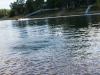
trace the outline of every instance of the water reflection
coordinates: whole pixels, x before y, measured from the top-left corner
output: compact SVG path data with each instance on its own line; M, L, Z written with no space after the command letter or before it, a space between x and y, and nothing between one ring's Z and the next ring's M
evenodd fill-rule
M95 24L99 24L99 19L100 21L99 17L100 18L98 15L91 15L93 16L89 15L84 15L86 16L82 16L70 17L65 17L55 18L41 19L35 20L37 19L29 20L15 21L12 23L18 26L23 26L21 27L29 25L27 26L39 25L37 26L42 25L46 25L53 26L64 25L72 27L74 26L74 28L79 28L88 27L88 25Z
M26 27L28 24L28 26L39 25L37 26L42 25L46 25L48 20L46 19L39 19L37 20L23 20L17 21L13 21L13 25L19 27Z

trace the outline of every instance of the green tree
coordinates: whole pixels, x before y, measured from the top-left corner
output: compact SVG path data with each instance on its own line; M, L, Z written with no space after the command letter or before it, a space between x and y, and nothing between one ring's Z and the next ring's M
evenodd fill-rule
M16 10L12 9L9 14L9 18L10 17L16 16L15 15Z
M100 0L96 0L98 5L99 10L100 8Z
M33 0L27 0L26 3L26 7L25 7L27 12L30 13L34 11L35 9L35 5Z
M66 0L55 0L55 5L54 3L55 7L57 7L61 8L62 5L66 5Z
M47 8L55 8L55 0L47 0Z
M43 8L44 4L44 0L35 0L34 5L35 3L35 9L39 9Z
M18 1L20 0L16 0L16 2L11 3L10 6L11 10L9 16L12 17L16 15L20 15L24 13L24 5L26 4L22 3L18 3L22 1L23 3L23 0Z

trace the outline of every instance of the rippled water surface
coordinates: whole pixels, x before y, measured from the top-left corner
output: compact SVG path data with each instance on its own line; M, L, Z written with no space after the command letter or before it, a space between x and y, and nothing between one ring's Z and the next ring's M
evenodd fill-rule
M0 21L0 75L100 75L100 15L87 15L83 16L63 17L56 18L36 19L25 20L19 21L10 20L4 21Z

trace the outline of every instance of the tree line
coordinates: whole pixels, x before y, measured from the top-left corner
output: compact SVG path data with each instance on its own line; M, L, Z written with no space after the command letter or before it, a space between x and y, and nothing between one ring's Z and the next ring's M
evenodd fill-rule
M16 15L18 15L27 14L40 9L51 8L49 9L54 8L61 8L63 6L67 8L67 9L71 8L86 7L91 4L93 5L94 4L99 6L100 9L100 0L45 0L47 1L41 0L27 0L25 3L24 0L19 0L19 4L18 1L18 0L17 1L10 4L11 10L9 16L12 17Z
M9 9L0 9L0 18L5 17L3 16L8 16L10 11Z

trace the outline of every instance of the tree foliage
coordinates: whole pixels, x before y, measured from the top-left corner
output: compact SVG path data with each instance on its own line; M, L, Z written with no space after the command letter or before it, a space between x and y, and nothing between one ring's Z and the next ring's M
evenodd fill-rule
M98 5L99 10L100 8L100 0L96 0Z
M10 12L10 16L12 14L11 18L12 17L16 15L19 15L24 13L24 4L18 4L17 1L10 4L11 11Z
M35 0L34 3L35 1L34 5L35 3L35 9L39 9L43 8L44 4L44 0Z
M27 0L26 3L26 9L28 12L29 13L33 12L35 9L34 5L34 1L32 0Z
M58 7L59 8L63 6L64 5L68 8L73 8L82 6L86 6L94 3L95 2L97 1L93 0L47 0L47 7L49 8L53 8Z
M3 16L8 16L10 11L9 9L0 9L0 18L5 17Z
M42 9L45 7L46 8L62 8L62 6L65 6L67 8L72 8L83 7L87 7L87 6L96 2L97 2L99 7L100 7L100 0L46 0L46 2L43 1L45 0L26 0L26 3L25 0L18 0L15 2L10 4L10 5L12 11L11 12L14 10L16 12L12 12L15 13L16 16L16 13L19 14L27 13L26 14L33 12L37 10Z

